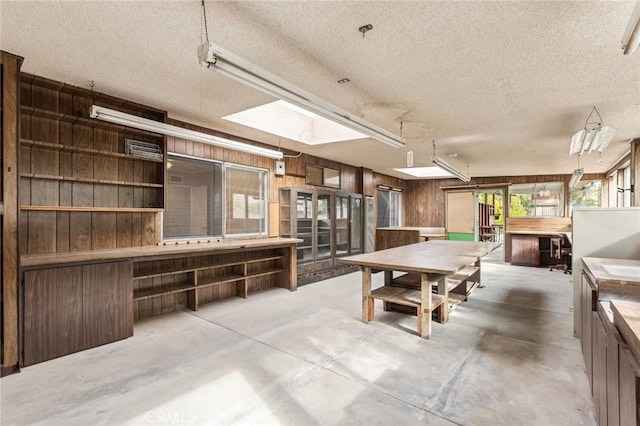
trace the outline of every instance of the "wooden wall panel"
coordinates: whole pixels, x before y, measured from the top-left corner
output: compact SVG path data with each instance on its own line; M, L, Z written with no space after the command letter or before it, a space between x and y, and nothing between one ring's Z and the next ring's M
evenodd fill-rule
M91 229L91 212L75 212L73 219L70 223L70 233L69 231L70 240L69 251L86 251L91 250L91 238L92 234Z

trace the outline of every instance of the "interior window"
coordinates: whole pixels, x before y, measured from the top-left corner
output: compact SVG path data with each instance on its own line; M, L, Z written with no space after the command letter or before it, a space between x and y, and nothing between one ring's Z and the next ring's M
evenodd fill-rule
M544 183L511 185L509 188L509 217L562 217L564 214L564 182L546 182Z
M225 180L227 207L225 235L256 234L265 236L267 232L266 225L266 205L268 198L267 184L268 180L268 175L266 170L227 164L225 164Z
M586 181L580 181L576 187L570 189L570 209L578 208L601 207L602 205L602 184L600 180L588 180Z
M179 239L217 237L222 236L222 163L170 155L167 161L166 203L163 218L163 231L165 239Z
M377 193L377 227L383 227L402 226L402 193L398 191L378 188Z

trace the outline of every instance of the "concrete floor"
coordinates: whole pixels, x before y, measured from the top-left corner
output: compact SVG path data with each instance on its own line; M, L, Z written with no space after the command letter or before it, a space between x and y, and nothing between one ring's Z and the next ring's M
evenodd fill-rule
M198 312L178 312L136 323L133 338L25 368L21 373L0 379L1 424L8 425L194 424L380 425L596 425L578 339L572 337L571 277L559 271L512 266L502 263L500 250L483 261L483 285L452 313L447 325L434 324L431 340L417 338L415 317L376 308L376 320L368 325L361 323L360 272L305 286L294 293L275 288L243 298L203 306ZM374 284L382 283L382 274L375 275Z

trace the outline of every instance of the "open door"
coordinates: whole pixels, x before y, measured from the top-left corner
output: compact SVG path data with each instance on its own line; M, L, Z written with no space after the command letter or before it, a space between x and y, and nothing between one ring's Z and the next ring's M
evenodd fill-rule
M475 241L476 207L476 198L473 191L461 192L448 191L446 198L446 225L447 235L449 240L469 241Z

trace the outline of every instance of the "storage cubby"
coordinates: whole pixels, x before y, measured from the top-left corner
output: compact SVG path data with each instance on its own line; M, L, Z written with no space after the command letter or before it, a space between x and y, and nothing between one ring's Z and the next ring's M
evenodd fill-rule
M161 260L153 260L134 262L133 281L134 317L137 320L185 308L196 310L203 304L232 297L248 297L249 293L275 286L287 286L285 274L288 267L285 260L288 253L284 253L283 249L271 249L244 252L185 257L173 257Z

